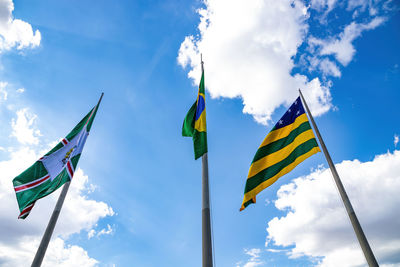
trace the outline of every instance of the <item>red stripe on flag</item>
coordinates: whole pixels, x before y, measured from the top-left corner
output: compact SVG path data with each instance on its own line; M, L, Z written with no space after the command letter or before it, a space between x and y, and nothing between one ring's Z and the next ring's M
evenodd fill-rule
M28 215L32 209L34 205L34 203L33 203L29 205L24 209L23 209L18 217L19 218L25 217L28 216Z
M62 138L62 143L65 145L69 144L68 143L68 141L65 137L63 140Z
M74 172L71 164L69 160L67 163L67 170L71 179L72 180Z
M88 119L85 124L85 127L87 125L92 116L94 112L97 107L97 104L93 109Z
M39 185L44 182L50 178L50 175L45 175L47 176L38 179L26 184L14 187L16 193L32 188Z

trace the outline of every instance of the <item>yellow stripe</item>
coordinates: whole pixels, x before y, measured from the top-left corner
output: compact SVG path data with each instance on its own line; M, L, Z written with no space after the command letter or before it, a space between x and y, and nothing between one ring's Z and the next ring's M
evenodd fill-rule
M253 176L265 169L281 161L290 155L296 147L309 140L315 137L312 130L311 129L302 133L295 138L292 143L291 143L287 146L279 150L260 159L252 164L249 170L248 177L248 178Z
M288 136L292 130L296 128L301 124L304 122L308 121L306 114L305 113L296 118L296 119L293 123L282 128L275 130L271 131L266 137L260 146L261 147L262 147L272 142Z
M244 195L244 200L243 198L242 206L248 201L253 198L260 192L271 185L275 182L282 176L286 174L295 168L296 166L307 158L316 153L320 152L320 151L319 147L314 147L308 152L304 154L297 158L296 159L295 161L284 168L277 174L259 185L252 190L248 192Z

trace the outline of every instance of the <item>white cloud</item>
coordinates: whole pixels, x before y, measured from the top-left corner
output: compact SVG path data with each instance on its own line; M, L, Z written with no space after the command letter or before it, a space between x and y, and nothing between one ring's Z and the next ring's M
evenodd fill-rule
M11 180L31 165L42 155L42 151L38 151L36 146L32 148L29 144L35 145L38 141L26 141L26 138L22 138L27 145L11 149L7 160L0 161L0 172L3 176L0 180L0 221L0 265L11 266L25 266L31 263L39 241L44 231L54 207L56 201L61 190L37 201L35 206L27 219L23 220L17 220L19 211ZM44 261L44 266L93 266L98 262L89 257L84 249L78 246L66 245L65 240L72 234L92 230L101 218L114 215L112 208L106 203L90 199L86 192L93 190L93 186L89 184L89 179L79 167L76 171L64 204ZM33 118L27 120L21 125L29 125L32 134L37 132L33 124L28 122ZM26 108L21 111L20 117L25 117ZM18 120L13 124L18 125ZM104 229L105 233L110 229Z
M104 228L97 232L97 235L95 229L91 229L88 233L88 239L90 239L94 237L95 236L99 237L98 238L103 235L109 235L113 233L114 233L114 229L108 224L107 223L107 228L108 229Z
M7 82L0 82L0 100L2 100L6 101L8 96L8 92L7 92L6 88L8 84Z
M25 88L20 88L16 90L18 93L24 93L25 92Z
M34 33L32 27L30 24L19 19L14 19L12 13L14 9L14 5L12 0L1 0L0 3L0 52L11 49L15 47L19 50L26 48L34 48L40 45L41 35L37 29Z
M321 266L359 266L365 264L365 260L342 203L336 189L329 169L319 169L307 176L296 179L291 183L281 187L278 192L278 198L275 203L277 208L287 213L281 218L274 217L268 224L267 230L268 234L267 243L285 247L294 245L290 250L289 255L294 258L305 255L312 257L323 257L319 264ZM372 161L363 163L357 160L349 161L344 161L336 166L362 226L379 263L389 265L400 265L400 233L398 229L400 222L400 197L398 193L400 186L400 150L394 152L376 156Z
M395 134L394 137L394 144L395 148L396 148L399 141L399 135Z
M320 47L319 52L320 55L334 55L337 60L344 66L348 65L354 56L356 51L352 43L356 38L360 37L363 31L370 30L374 29L385 22L385 17L376 17L366 24L353 22L345 27L344 31L336 37L324 40L313 37L309 38L309 42L310 46Z
M311 6L314 10L315 9L319 11L322 11L327 10L324 12L330 12L335 6L337 2L337 0L311 0Z
M102 235L108 235L113 233L114 231L112 227L108 224L107 225L107 229L103 228L102 230L97 233L97 237L100 237Z
M203 58L205 62L205 84L212 97L242 98L244 106L243 112L253 115L256 120L264 124L271 120L271 115L275 109L283 105L291 104L298 95L298 88L301 88L306 96L314 115L319 115L331 109L329 85L323 84L317 77L310 81L306 76L299 74L291 74L295 65L293 59L304 40L308 30L308 25L306 21L308 17L307 9L301 1L282 0L284 1L262 0L249 1L233 0L207 0L205 8L198 11L200 15L199 36L187 36L181 45L178 57L179 64L184 67L191 66L188 76L198 83L200 76L200 53L203 53Z
M262 265L264 262L260 260L261 249L255 248L251 249L246 249L244 250L246 255L250 256L250 259L241 267L253 267ZM236 267L240 267L241 265L240 261L239 263L236 264Z
M35 121L38 117L36 115L29 112L27 108L17 111L17 119L12 119L11 124L13 130L10 136L16 137L18 141L22 144L31 144L38 145L39 141L38 137L42 135L39 130L33 128Z
M327 24L327 19L328 15L336 6L338 1L336 0L311 0L310 7L313 9L317 10L317 11L322 13L320 17L319 16L319 21L323 24Z
M336 64L328 59L324 58L319 64L319 68L322 72L324 75L328 76L340 77L341 75L341 73L339 69Z
M65 244L65 241L60 238L55 238L50 243L43 261L42 267L61 266L61 267L80 266L90 267L98 265L98 261L92 258L90 258L85 250L78 246ZM31 238L22 238L14 248L0 243L0 264L6 266L29 266L31 263L35 254L40 241L40 239L36 237L33 241Z
M391 5L393 1L391 0L383 0L385 1L380 0L376 1L366 0L349 0L347 4L347 11L351 11L354 10L353 17L353 18L358 16L362 13L366 11L368 7L368 10L369 16L375 16L379 13L381 9L386 10L390 10L390 5Z

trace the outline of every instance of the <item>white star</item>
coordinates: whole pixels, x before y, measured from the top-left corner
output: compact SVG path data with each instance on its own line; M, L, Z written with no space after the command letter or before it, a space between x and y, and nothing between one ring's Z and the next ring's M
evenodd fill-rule
M295 105L297 105L297 99L295 102Z
M300 113L300 111L297 111L296 115L299 115Z
M281 120L279 120L279 124L283 124L283 121Z
M291 110L291 109L289 109L288 111L290 114Z

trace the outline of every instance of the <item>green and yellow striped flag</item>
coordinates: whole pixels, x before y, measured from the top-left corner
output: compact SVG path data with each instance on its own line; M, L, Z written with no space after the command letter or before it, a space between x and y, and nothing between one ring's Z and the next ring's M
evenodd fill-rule
M274 183L277 179L293 170L297 165L312 155L320 151L303 106L299 96L294 103L289 108L283 116L265 138L255 155L251 165L246 183L243 202L240 210L245 209L250 203L256 203L256 195L264 189Z
M196 161L200 157L207 152L207 143L206 120L205 95L204 76L204 71L202 71L202 74L199 87L197 100L192 106L188 112L184 120L182 130L182 136L193 137L194 151Z

